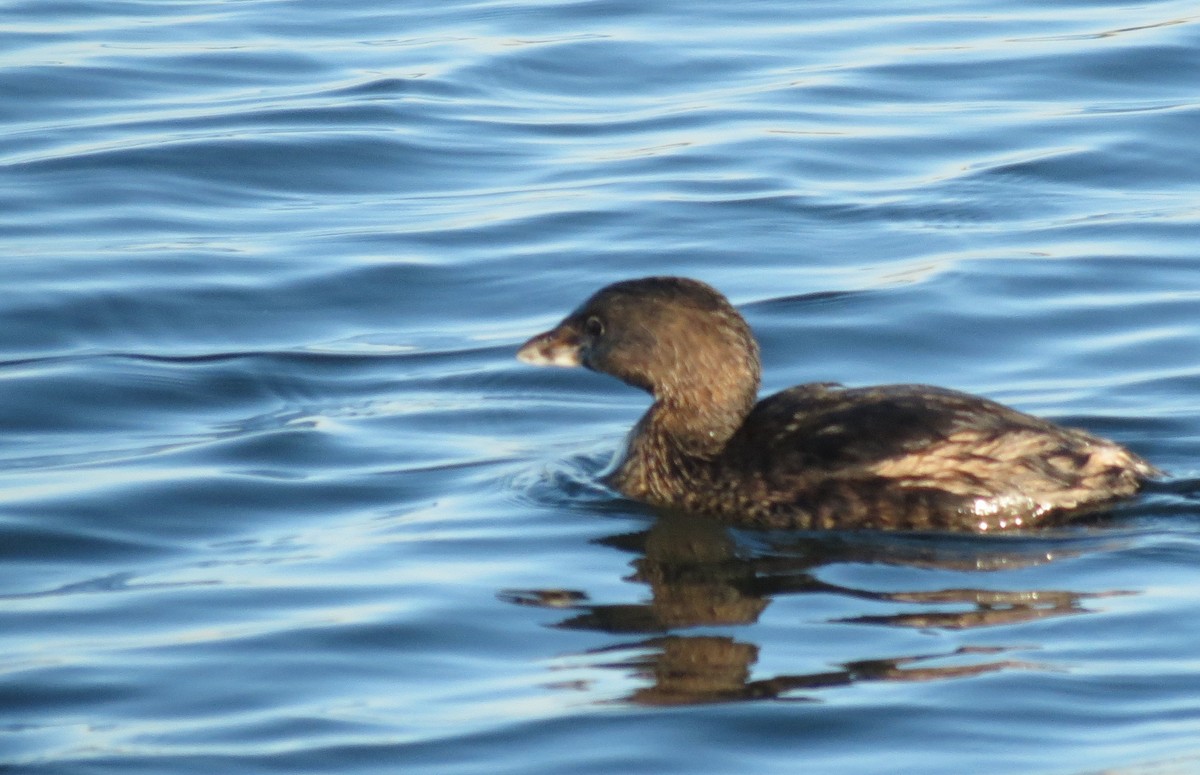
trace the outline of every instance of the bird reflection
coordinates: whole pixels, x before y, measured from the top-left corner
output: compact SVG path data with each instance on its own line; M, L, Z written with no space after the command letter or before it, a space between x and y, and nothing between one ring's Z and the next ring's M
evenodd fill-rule
M756 646L726 637L694 636L668 636L641 642L636 646L646 650L644 656L619 662L601 663L601 666L626 669L651 682L648 686L636 690L626 699L639 704L660 706L775 699L802 701L811 699L797 692L835 688L868 681L926 681L982 674L1006 668L1033 667L1027 663L1011 660L996 660L972 664L920 666L923 662L980 654L999 654L1005 650L964 648L945 654L934 654L891 659L863 660L844 663L837 670L804 674L783 675L751 681L751 667L757 660L758 650Z
M1088 599L1124 593L1083 593L1060 590L1013 591L973 588L886 592L843 586L820 580L814 573L823 566L847 563L884 564L957 571L1000 570L1052 562L1062 556L1037 541L990 544L885 536L755 535L754 541L767 541L769 548L741 549L726 526L694 517L664 516L647 531L600 538L599 543L637 555L629 579L649 586L649 602L632 604L592 604L585 592L563 589L501 591L500 598L516 604L562 609L571 613L556 627L628 635L652 636L587 653L602 666L626 671L650 683L625 699L639 704L668 705L778 698L802 699L805 692L869 681L925 681L952 678L1034 665L1001 657L1004 648L976 648L844 663L829 672L785 675L752 681L751 670L758 658L758 646L724 636L679 633L690 628L753 624L776 596L795 594L830 594L867 601L920 606L920 610L858 616L834 620L841 623L944 630L963 630L1085 613ZM637 652L636 657L604 662L607 654Z

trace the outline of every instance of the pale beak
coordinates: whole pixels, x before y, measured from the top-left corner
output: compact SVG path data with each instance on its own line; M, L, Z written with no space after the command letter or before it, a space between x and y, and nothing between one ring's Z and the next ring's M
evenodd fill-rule
M582 365L580 341L578 333L570 326L564 323L553 329L535 336L525 343L517 352L517 358L524 363L540 366L576 367Z

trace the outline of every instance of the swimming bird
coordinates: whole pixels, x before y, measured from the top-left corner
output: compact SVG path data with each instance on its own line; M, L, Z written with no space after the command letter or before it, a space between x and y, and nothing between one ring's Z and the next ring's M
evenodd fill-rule
M1026 414L985 398L939 387L907 384L848 388L835 383L801 384L758 400L760 365L758 345L747 322L724 296L707 284L682 277L649 277L614 283L596 292L552 329L533 337L519 349L518 358L528 364L589 368L651 393L654 403L634 427L605 483L630 498L663 508L708 515L740 525L800 529L881 529L990 532L1051 525L1134 494L1159 471L1117 443Z

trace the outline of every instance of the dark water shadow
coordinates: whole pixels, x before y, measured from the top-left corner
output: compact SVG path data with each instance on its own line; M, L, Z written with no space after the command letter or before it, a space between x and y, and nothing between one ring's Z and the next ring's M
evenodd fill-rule
M1009 649L963 647L947 653L844 662L835 670L802 674L786 674L752 681L750 672L760 652L756 645L721 636L669 636L637 643L635 647L646 650L645 656L613 662L597 661L597 666L623 670L649 683L617 701L650 706L669 706L762 700L815 701L815 697L805 693L874 681L907 682L931 681L978 675L1006 669L1037 668L1042 666L1015 660L997 659L974 664L923 666L928 662L951 658L1000 655ZM589 656L602 657L607 651L631 648L627 645L589 652Z
M834 595L847 599L896 604L902 612L834 618L831 623L961 631L1090 613L1090 600L1132 593L1124 591L1082 592L1063 589L1010 590L953 586L934 590L884 591L834 584L817 577L824 566L853 563L983 573L1047 564L1068 556L1112 549L1120 537L1079 535L1063 540L1034 537L999 540L957 537L872 534L743 534L720 524L693 517L662 516L646 531L608 536L595 542L634 555L628 580L648 586L650 594L646 603L593 604L584 590L562 589L503 590L498 597L514 604L559 609L568 615L553 627L640 637L586 652L596 666L624 671L650 683L622 699L636 704L669 705L773 699L802 699L805 692L869 681L935 681L1017 668L1046 670L1050 667L1002 657L1005 652L1021 647L971 648L844 662L833 671L750 678L760 647L747 638L686 631L706 627L744 627L756 623L773 600L783 595ZM610 654L637 650L637 658L610 661Z

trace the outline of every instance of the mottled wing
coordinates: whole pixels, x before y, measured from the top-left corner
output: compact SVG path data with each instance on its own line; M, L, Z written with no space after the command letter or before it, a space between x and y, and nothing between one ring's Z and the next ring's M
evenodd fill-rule
M843 523L851 511L856 522L886 525L893 521L923 522L913 510L928 511L928 527L952 527L952 513L979 516L978 529L1012 527L1015 514L1036 515L1077 509L1135 492L1142 477L1153 475L1153 469L1121 447L1081 431L1064 428L976 396L922 385L895 385L846 390L830 385L804 385L770 396L757 406L732 446L749 471L760 471L763 493L781 503L838 503ZM888 514L904 508L910 514Z
M983 442L1017 432L1046 433L1059 431L1053 424L969 394L921 385L892 385L848 390L828 383L796 386L762 400L746 421L742 436L760 441L757 452L767 470L820 472L822 476L858 468L874 469L896 459L926 456L952 440L968 437Z

